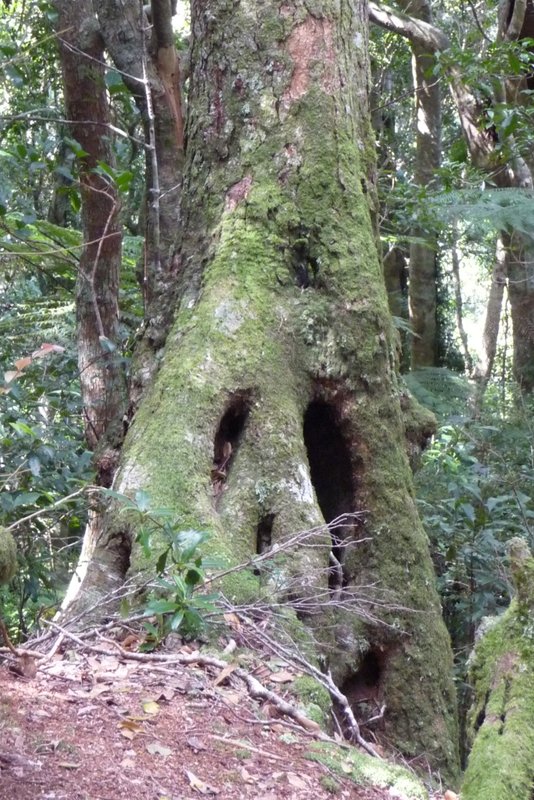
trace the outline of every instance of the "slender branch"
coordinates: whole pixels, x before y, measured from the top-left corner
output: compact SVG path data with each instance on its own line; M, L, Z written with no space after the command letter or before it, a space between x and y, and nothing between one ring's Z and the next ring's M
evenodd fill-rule
M423 47L427 47L430 52L440 52L449 48L451 43L447 35L440 29L431 24L410 16L387 5L369 2L369 17L370 21L394 33L398 34Z

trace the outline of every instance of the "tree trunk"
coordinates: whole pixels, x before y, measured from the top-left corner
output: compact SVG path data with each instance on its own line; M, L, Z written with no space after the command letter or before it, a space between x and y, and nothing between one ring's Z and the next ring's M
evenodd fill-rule
M497 238L495 258L493 268L482 338L482 350L480 362L476 365L473 376L476 382L475 409L475 415L479 416L481 411L485 392L492 373L495 359L502 311L502 306L506 276L508 272L507 263L509 256L509 236L503 233Z
M143 10L143 5L136 0L94 0L103 38L112 59L134 97L143 117L146 145L146 204L141 216L144 221L145 247L139 276L145 302L145 317L144 348L138 347L134 369L134 382L138 383L135 401L151 378L154 368L154 351L162 346L171 322L174 309L174 286L177 266L175 247L180 228L179 212L183 159L183 129L179 63L174 43L171 20L172 10L170 0L152 0L150 24Z
M409 289L409 307L413 334L411 342L411 369L436 366L438 353L436 308L437 302L437 234L416 226L411 232L413 239L410 246ZM441 161L441 94L439 81L435 73L436 60L433 53L416 41L412 41L413 63L415 134L415 151L414 180L416 185L423 188L435 186ZM400 5L417 19L432 24L432 15L429 0L402 0Z
M96 19L89 0L73 3L68 0L56 0L61 59L67 118L72 121L71 132L82 152L77 164L81 191L81 210L84 246L80 260L76 286L78 360L88 446L94 451L105 435L111 446L101 453L97 464L100 482L109 485L116 463L113 451L122 441L122 415L125 409L126 389L121 360L118 356L119 330L118 293L122 238L118 216L119 202L115 185L104 172L98 170L101 164L113 166L113 154L110 138L110 118L104 78L104 53Z
M172 508L185 528L211 531L210 549L235 565L297 531L322 525L322 547L305 547L282 568L280 592L288 601L328 594L329 559L334 555L342 575L334 590L339 603L325 607L314 627L338 683L358 704L367 694L385 702L384 733L405 753L426 752L431 765L453 774L457 768L455 698L451 678L451 652L441 616L426 539L415 508L396 373L395 344L369 209L372 146L366 101L368 86L365 4L326 2L312 14L301 0L278 7L256 2L230 6L222 0L195 2L192 7L192 50L182 214L184 230L177 287L178 309L157 377L139 408L127 438L115 488L125 494L145 489L156 507ZM131 574L150 569L126 519L111 512L86 578L85 591L93 600L120 585L128 558ZM261 591L262 577L244 572L228 576L221 588L235 603ZM372 613L363 619L354 596L360 585L376 586ZM341 536L324 526L340 515L362 513Z

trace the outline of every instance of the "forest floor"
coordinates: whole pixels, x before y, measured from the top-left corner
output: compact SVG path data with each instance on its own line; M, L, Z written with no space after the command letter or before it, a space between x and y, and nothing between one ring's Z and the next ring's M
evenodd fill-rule
M224 800L290 800L346 798L353 800L411 800L393 789L368 785L358 786L344 775L343 750L339 749L341 770L334 771L309 759L313 736L277 713L277 709L251 698L245 686L212 667L131 661L110 649L109 655L68 649L40 667L35 676L27 678L11 673L5 663L0 670L0 800L182 800L209 796ZM291 699L288 693L293 676L282 663L255 665L255 672L264 685Z

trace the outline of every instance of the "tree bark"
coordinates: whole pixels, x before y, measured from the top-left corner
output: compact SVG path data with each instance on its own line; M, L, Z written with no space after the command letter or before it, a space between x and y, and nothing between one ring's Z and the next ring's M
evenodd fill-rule
M80 260L76 286L78 360L84 412L85 434L90 449L95 450L105 436L110 446L97 460L100 483L109 485L115 466L114 448L120 444L126 397L124 374L117 350L119 343L119 319L118 296L122 238L118 216L119 202L116 187L99 165L113 165L113 154L109 134L110 117L104 78L104 50L90 0L73 3L68 0L56 0L61 60L67 116L72 122L71 130L83 153L77 162L81 194L81 211L84 247Z
M425 751L431 764L453 774L457 768L456 716L449 643L441 617L427 544L415 507L396 369L395 343L369 208L373 152L367 107L368 69L365 3L325 2L311 13L301 0L277 7L257 2L230 6L222 0L192 4L192 49L182 213L183 235L176 286L177 312L157 377L140 406L126 440L115 488L127 495L144 488L156 507L171 508L184 527L211 532L210 549L233 565L284 540L293 532L319 526L322 547L304 547L280 568L278 592L290 604L304 598L317 613L313 628L337 681L353 698L356 713L365 690L385 701L384 733L405 753ZM85 582L85 598L95 599L120 585L129 559L129 575L154 571L139 549L131 523L112 508ZM262 592L262 577L244 572L230 575L220 587L235 603ZM340 566L342 578L334 591L339 604L320 608L318 598L326 596L332 554ZM377 585L371 617L364 620L355 598L359 585ZM326 527L339 514L363 514L340 534Z
M438 332L436 312L437 300L437 234L416 226L411 233L413 239L410 245L409 290L409 307L413 336L411 342L411 365L413 369L436 366L438 353ZM436 187L437 175L441 161L441 93L439 79L436 74L436 56L424 45L412 40L415 126L416 135L415 148L414 180L417 187ZM429 0L402 0L401 6L417 19L432 24L432 17Z
M473 376L477 385L475 400L475 415L479 416L482 406L485 392L492 373L495 359L502 311L502 307L507 271L507 261L509 257L509 237L502 233L497 239L496 250L482 336L482 351L480 361L475 368Z

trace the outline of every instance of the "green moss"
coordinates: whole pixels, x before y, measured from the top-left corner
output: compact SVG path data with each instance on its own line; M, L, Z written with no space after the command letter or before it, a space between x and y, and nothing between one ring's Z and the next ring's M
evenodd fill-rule
M530 800L534 778L534 626L531 613L534 590L533 576L534 562L523 542L512 541L511 546L512 575L518 592L518 599L513 601L506 613L492 624L477 644L472 660L470 672L475 698L468 720L468 735L472 747L462 789L462 800Z
M8 583L14 576L17 570L17 554L15 541L11 533L5 527L0 527L0 584Z
M319 683L313 678L307 675L302 675L295 679L292 685L292 691L304 702L314 703L327 715L331 709L331 699L328 691Z
M292 693L296 695L304 712L308 717L316 722L323 728L327 728L329 725L332 705L329 693L323 686L310 676L303 675L295 679L291 687Z
M335 795L339 793L341 789L340 785L335 779L328 775L323 775L320 779L319 783L323 789L331 794Z
M345 778L349 778L357 786L373 786L390 790L391 795L401 800L428 800L428 794L423 786L414 775L401 767L390 764L359 752L354 749L344 749L328 743L313 743L305 757L323 764L333 772Z

